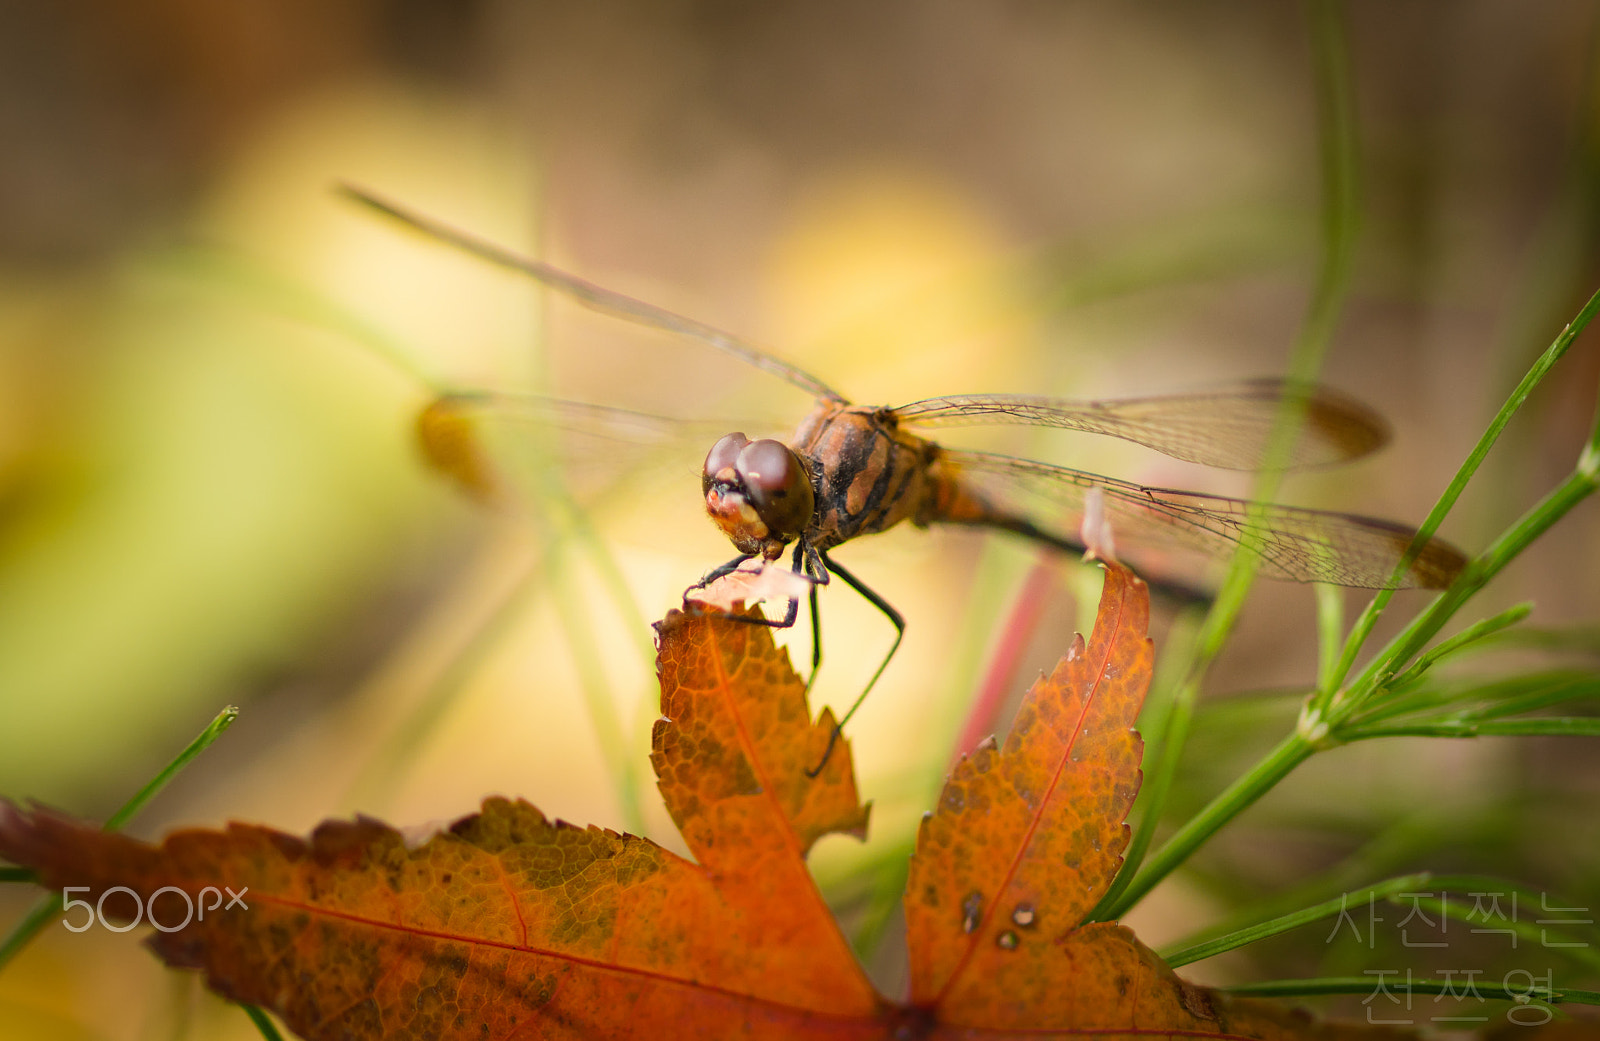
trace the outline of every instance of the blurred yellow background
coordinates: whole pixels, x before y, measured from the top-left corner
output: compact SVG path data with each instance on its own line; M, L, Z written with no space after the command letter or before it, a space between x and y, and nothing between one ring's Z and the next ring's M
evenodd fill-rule
M979 390L1086 396L1160 393L1279 372L1303 318L1318 251L1317 119L1303 11L1280 3L1117 4L317 3L90 2L9 6L0 17L0 747L0 793L104 818L228 702L242 706L241 721L134 824L138 835L239 817L302 832L326 816L365 812L404 825L468 814L490 792L526 796L553 817L632 830L681 849L654 795L645 758L654 705L643 627L730 549L703 517L695 471L708 443L619 476L588 514L638 607L619 608L590 559L523 514L480 511L421 465L410 426L434 386L528 389L697 420L793 427L805 396L711 351L577 312L513 277L375 219L332 194L346 180L602 283L757 340L865 404ZM1353 5L1350 24L1365 196L1355 281L1324 375L1394 421L1395 443L1378 459L1289 482L1285 501L1419 522L1510 387L1595 285L1593 4ZM907 615L906 644L849 732L873 821L872 846L830 839L818 858L837 875L906 839L935 788L978 671L1033 551L997 538L905 530L840 549L838 557ZM1528 790L1591 809L1600 775L1574 748L1504 742L1349 749L1312 764L1259 825L1278 828L1333 786L1372 816L1324 807L1333 837L1296 835L1258 859L1292 876L1422 805L1467 821ZM50 931L0 976L0 1038L252 1037L242 1015L157 967L130 937ZM1586 343L1537 395L1443 533L1473 552L1568 470L1588 428L1600 358ZM1592 503L1569 518L1490 589L1478 616L1533 597L1540 625L1594 621L1600 560ZM1317 661L1309 590L1262 585L1211 685L1219 691L1307 684ZM1249 484L1125 446L1011 431L979 443L1157 484L1239 495ZM823 596L826 663L815 696L846 706L887 647L892 631L871 607L838 586ZM1083 621L1081 571L1067 563L1021 677L1049 665ZM1214 895L1177 879L1134 927L1157 944L1203 921ZM1574 885L1562 838L1527 836L1531 882ZM1261 830L1212 851L1218 871L1238 871ZM1222 779L1239 762L1224 735L1198 751ZM26 886L0 890L0 929L33 899Z

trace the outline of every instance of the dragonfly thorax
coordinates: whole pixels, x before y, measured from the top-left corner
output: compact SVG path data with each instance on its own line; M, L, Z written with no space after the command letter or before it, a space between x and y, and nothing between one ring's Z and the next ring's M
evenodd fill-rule
M748 553L769 561L779 558L785 546L804 534L813 516L815 501L810 474L799 458L784 443L771 439L750 440L741 432L723 436L708 453L701 476L708 514L741 553Z

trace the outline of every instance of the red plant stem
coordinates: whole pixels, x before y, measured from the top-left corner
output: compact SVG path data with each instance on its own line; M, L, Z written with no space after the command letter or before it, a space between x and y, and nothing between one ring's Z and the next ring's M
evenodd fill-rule
M1052 588L1055 570L1051 562L1056 559L1052 551L1041 551L1015 599L982 682L954 747L951 765L970 752L985 738L994 733L997 718L1008 697L1020 659L1031 641L1043 614L1042 607Z

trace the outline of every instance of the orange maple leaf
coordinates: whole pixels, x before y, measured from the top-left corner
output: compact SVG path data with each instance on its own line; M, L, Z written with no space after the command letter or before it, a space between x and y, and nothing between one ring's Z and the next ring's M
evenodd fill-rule
M48 887L83 886L108 918L146 913L161 926L148 942L171 965L201 969L218 993L269 1008L303 1037L465 1039L663 1037L859 1038L1108 1036L1113 1037L1375 1037L1376 1031L1320 1025L1262 1002L1236 1001L1181 981L1120 925L1079 923L1111 883L1129 836L1123 820L1138 788L1141 741L1132 726L1149 683L1148 597L1142 581L1111 563L1093 634L1029 691L1003 749L988 743L958 765L919 835L905 899L912 991L904 1003L879 996L862 971L805 869L804 855L822 834L866 830L847 743L840 743L813 779L834 725L829 711L811 721L802 684L764 627L676 612L659 626L663 718L655 726L652 758L667 807L697 860L691 862L640 838L548 820L529 803L489 798L480 811L414 847L395 829L370 819L322 824L307 841L254 825L175 833L156 847L42 810L0 802L0 855L37 869ZM221 907L207 893L236 893L244 906ZM196 905L205 913L171 930Z

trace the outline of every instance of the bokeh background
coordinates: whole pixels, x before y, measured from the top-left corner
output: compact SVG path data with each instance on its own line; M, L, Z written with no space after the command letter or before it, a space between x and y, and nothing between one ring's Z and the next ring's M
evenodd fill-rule
M645 758L653 709L646 626L728 548L702 516L695 471L706 446L591 451L575 464L583 520L542 515L538 502L486 512L424 467L410 433L417 410L441 387L532 390L764 432L784 430L806 411L805 396L703 348L576 313L519 280L373 218L332 194L344 180L773 347L863 403L986 390L1085 396L1160 393L1281 371L1305 315L1320 250L1319 127L1307 9L1270 0L1175 3L588 3L81 1L0 6L0 792L104 818L228 703L241 720L136 821L136 834L248 818L296 831L358 810L407 825L463 815L491 792L526 796L552 816L676 839L653 794ZM1395 443L1379 458L1288 482L1285 501L1419 522L1519 375L1597 284L1595 4L1536 1L1347 5L1356 106L1363 235L1324 377L1392 418ZM1385 839L1377 867L1496 871L1600 905L1599 771L1581 742L1488 741L1351 747L1308 765L1142 907L1133 926L1157 944L1218 918L1245 893L1281 890ZM903 856L1033 551L995 537L903 531L844 548L838 556L908 616L906 644L849 734L874 819L870 843L825 842L817 867L847 914L873 874ZM245 1019L120 936L49 931L0 976L0 1038L253 1037ZM1570 470L1591 423L1600 359L1589 336L1531 401L1443 532L1474 551ZM1490 587L1472 618L1532 598L1539 626L1592 626L1599 605L1600 542L1593 503L1579 509ZM1215 696L1307 684L1317 661L1311 591L1262 584L1208 686ZM1255 699L1202 718L1174 812L1192 811L1292 721L1293 700ZM1149 483L1239 494L1249 483L1126 447L1015 431L976 441ZM837 588L823 598L827 662L816 695L847 705L887 646L891 631L869 606ZM1093 574L1061 560L1015 685L1054 661L1092 606ZM1331 955L1319 936L1192 971L1207 981L1360 969L1363 951ZM22 913L33 893L0 891L0 923ZM892 987L897 960L880 952L873 968ZM1426 601L1400 596L1397 619Z

